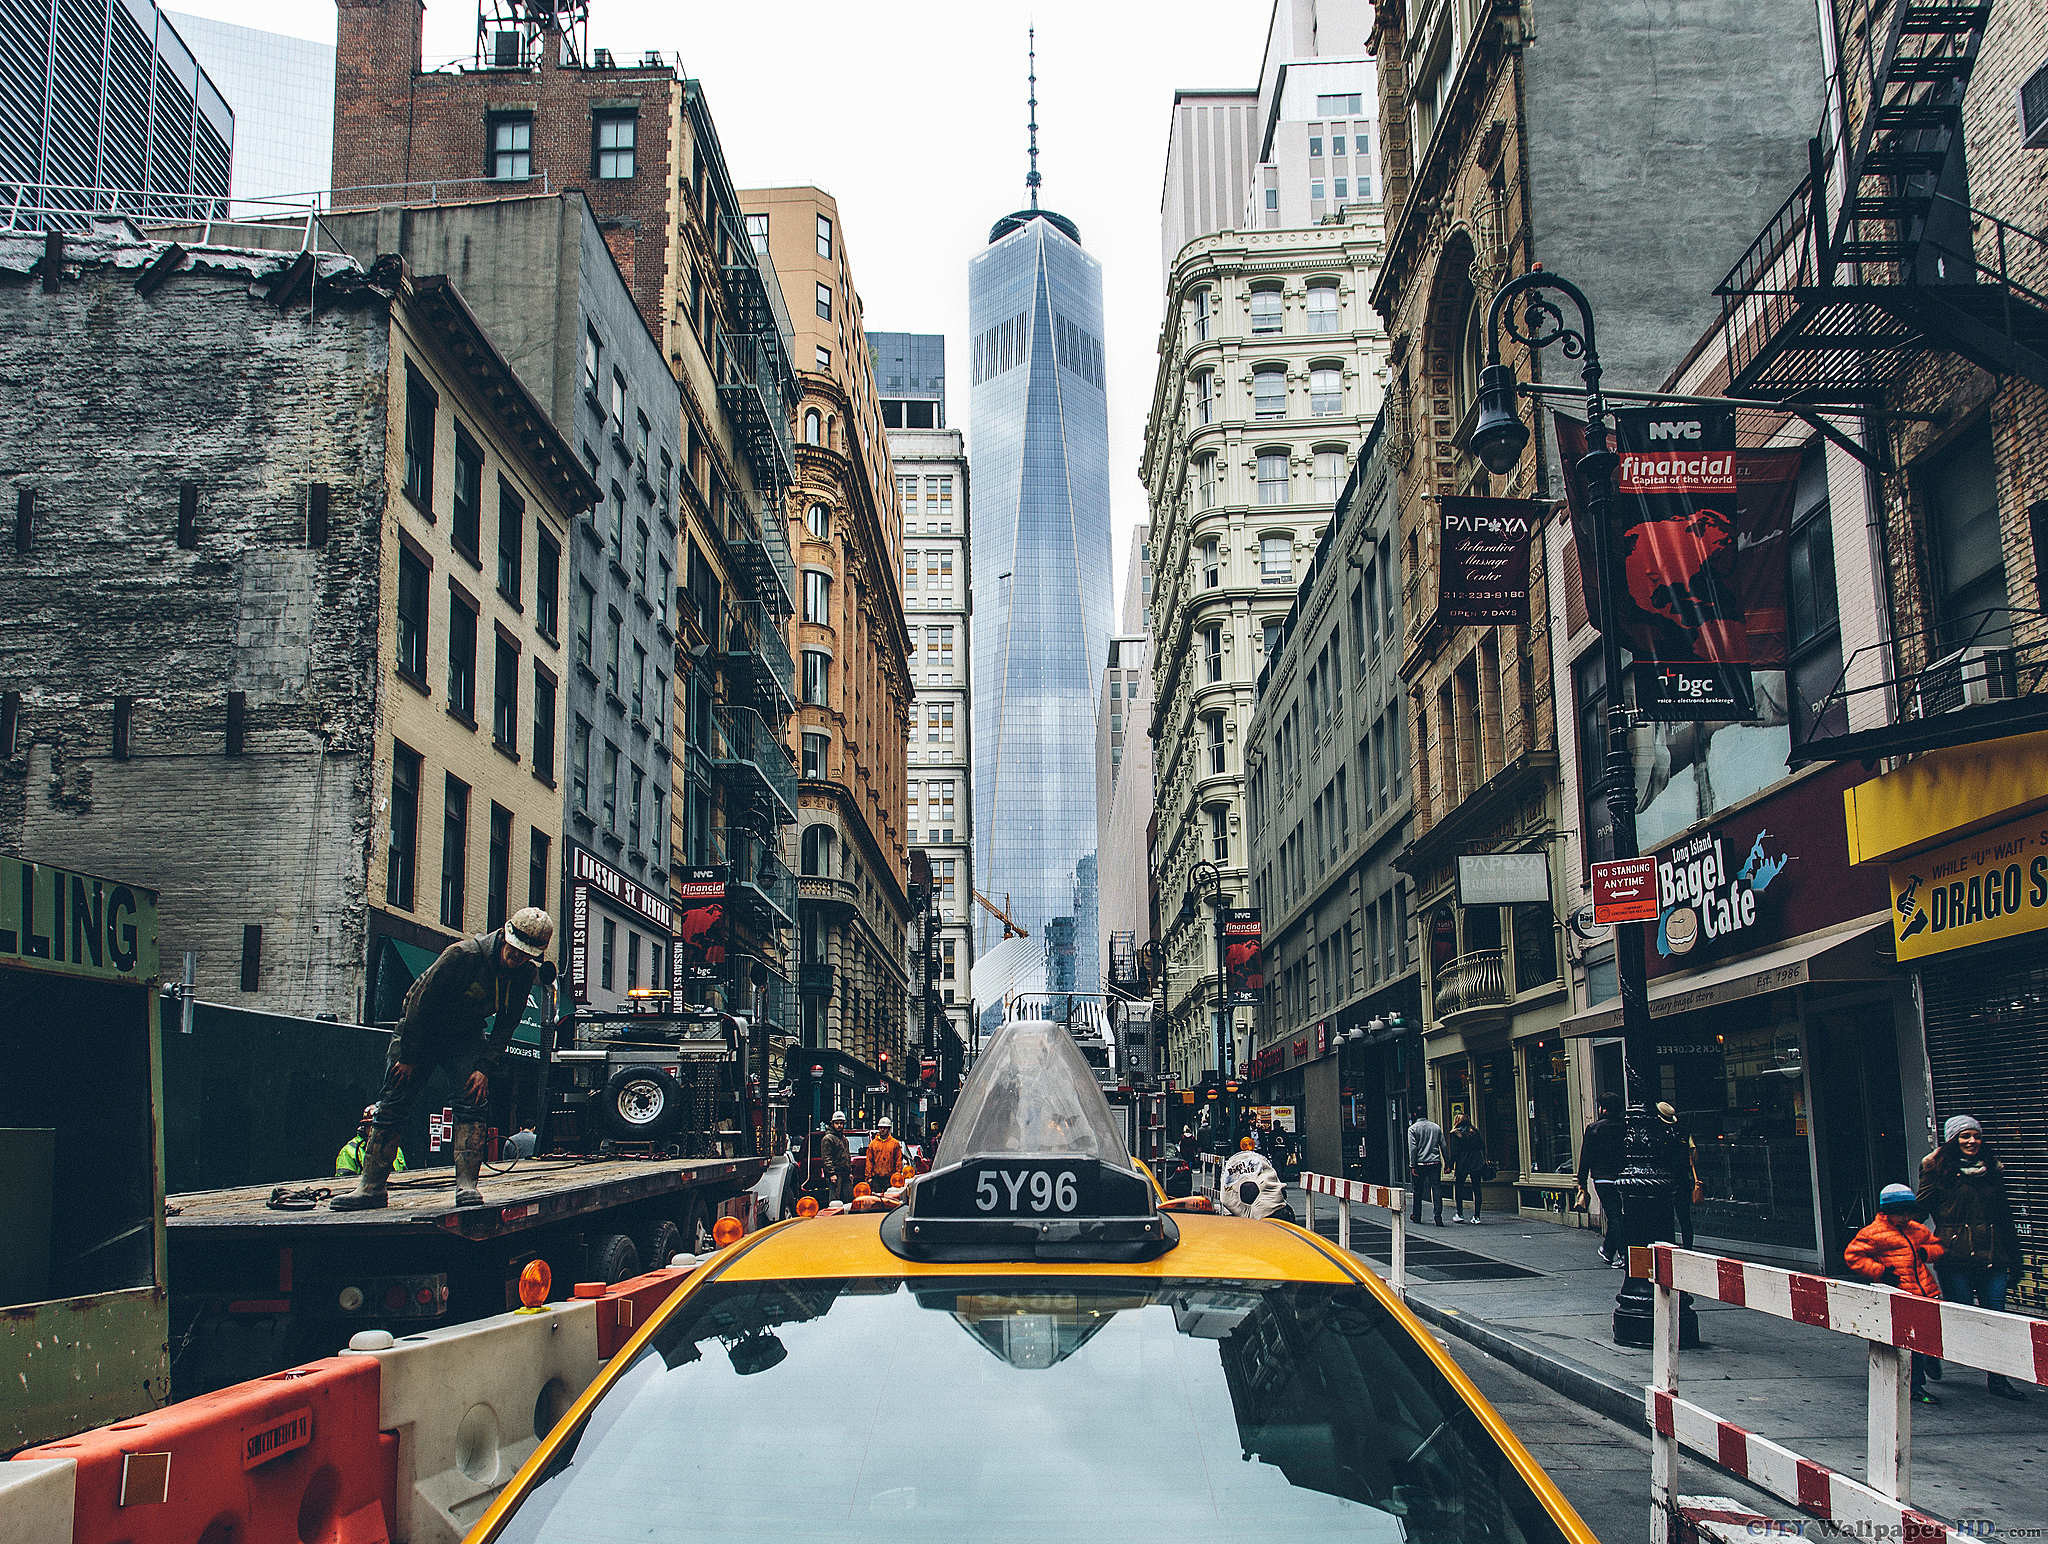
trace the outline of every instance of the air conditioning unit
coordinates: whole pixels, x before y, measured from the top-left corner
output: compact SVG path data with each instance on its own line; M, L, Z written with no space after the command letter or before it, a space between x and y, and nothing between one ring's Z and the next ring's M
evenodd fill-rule
M521 34L515 30L499 30L493 36L492 60L494 67L507 69L518 68L521 63Z
M2017 670L2015 652L2009 647L1971 646L1955 651L1932 664L1920 674L1914 690L1915 717L1925 718L1967 707L2007 700L2017 696Z
M602 70L609 70L615 67L613 54L609 48L600 47L593 50L594 68Z
M2016 93L2019 124L2025 146L2029 148L2048 148L2048 64L2044 64L2025 80Z

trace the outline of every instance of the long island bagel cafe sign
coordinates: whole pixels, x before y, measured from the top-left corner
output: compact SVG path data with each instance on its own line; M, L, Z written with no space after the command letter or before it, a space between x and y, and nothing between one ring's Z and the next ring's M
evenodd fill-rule
M574 1001L587 1004L590 979L589 960L591 896L594 892L611 905L639 917L665 945L673 938L674 910L667 898L641 885L581 847L571 847L569 973Z

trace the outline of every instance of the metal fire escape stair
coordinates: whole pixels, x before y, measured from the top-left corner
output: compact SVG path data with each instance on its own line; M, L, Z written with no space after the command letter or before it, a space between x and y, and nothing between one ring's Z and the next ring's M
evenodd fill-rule
M1969 207L1962 177L1962 104L1992 6L1982 0L1892 0L1881 57L1867 69L1865 105L1835 216L1827 215L1829 164L1816 140L1808 176L1720 285L1733 395L1770 400L1867 405L1929 349L1955 352L1992 372L2048 383L2048 239Z

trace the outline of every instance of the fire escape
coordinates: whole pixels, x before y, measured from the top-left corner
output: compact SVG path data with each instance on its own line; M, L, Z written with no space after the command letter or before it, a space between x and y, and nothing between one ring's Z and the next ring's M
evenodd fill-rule
M1835 87L1850 124L1840 165L1830 136L1810 142L1808 175L1718 287L1730 378L1728 396L1879 415L1910 372L1931 353L1957 355L1994 374L2048 387L2048 239L1970 204L1962 105L1991 10L1987 0L1870 0L1859 35L1868 42L1860 60L1845 60ZM1876 645L1888 669L1860 650L1796 736L1799 760L1873 759L2048 727L2048 615L2000 606ZM1849 731L1849 704L1872 692L1894 694L1893 723ZM1883 457L1886 436L1875 420L1870 441Z

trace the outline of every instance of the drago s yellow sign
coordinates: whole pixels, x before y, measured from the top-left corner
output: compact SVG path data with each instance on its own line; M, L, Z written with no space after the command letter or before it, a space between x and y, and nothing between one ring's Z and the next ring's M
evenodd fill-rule
M2048 818L2037 814L1895 862L1889 866L1893 925L1898 959L1915 959L2048 928Z

